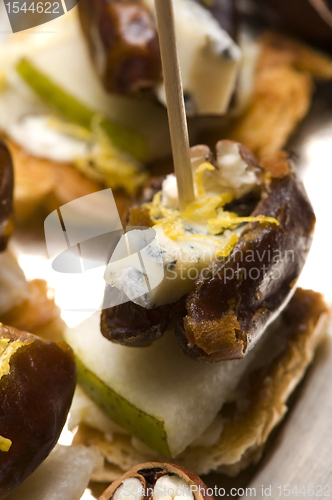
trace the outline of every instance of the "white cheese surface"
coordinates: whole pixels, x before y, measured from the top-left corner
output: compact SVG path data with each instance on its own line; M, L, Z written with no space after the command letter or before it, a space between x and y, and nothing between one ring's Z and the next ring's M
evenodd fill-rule
M0 129L8 133L7 123L12 123L13 119L11 108L16 109L19 117L27 115L36 115L43 111L48 114L51 110L42 103L15 73L15 65L25 55L33 65L42 72L56 84L75 97L90 109L106 116L116 123L121 124L140 133L146 138L149 151L149 159L153 160L170 154L170 145L168 124L166 110L155 102L130 98L109 94L104 90L93 66L83 37L78 18L77 9L73 9L70 15L63 16L51 22L57 21L55 33L48 36L27 36L23 43L15 43L17 34L0 47L0 76L5 75L13 95L10 106L6 104L10 93L0 87ZM43 39L43 43L30 44L38 38Z
M114 286L121 290L134 302L148 309L164 304L174 302L187 293L193 288L195 281L203 271L217 256L217 251L233 232L227 230L223 235L214 237L214 242L198 225L194 226L187 225L185 233L191 239L179 238L175 241L168 237L161 226L154 226L155 235L155 241L143 247L138 253L128 256L126 242L127 235L140 237L144 239L142 230L131 231L122 237L112 258L106 269L104 278L109 285ZM192 234L201 230L203 234L191 238Z
M9 83L0 93L0 129L6 134L29 154L59 162L73 162L76 158L84 156L88 153L91 146L88 142L72 137L67 134L61 132L52 126L52 120L54 120L54 115L50 114L50 110L32 93L28 87L19 80L15 73L11 73Z
M209 11L193 0L173 0L175 27L184 94L187 98L187 112L199 115L219 115L227 112L235 87L241 61L241 51L226 32L221 28L219 24ZM157 88L157 97L166 106L165 90L163 84ZM154 12L154 0L143 0L143 2L150 10Z
M72 162L76 159L85 156L89 153L90 147L89 143L64 134L53 128L50 123L52 116L48 115L31 115L25 117L10 125L7 129L8 135L28 153L37 157L44 157L59 162Z

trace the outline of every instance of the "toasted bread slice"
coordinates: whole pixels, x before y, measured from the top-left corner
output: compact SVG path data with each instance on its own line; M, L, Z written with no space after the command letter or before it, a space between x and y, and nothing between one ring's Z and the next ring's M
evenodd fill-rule
M285 146L299 123L306 115L310 107L314 90L314 81L330 80L332 76L332 61L330 57L319 52L296 40L276 32L267 31L258 40L261 50L256 69L256 79L252 100L245 112L229 125L224 131L227 137L243 143L259 158L267 156L272 156Z
M14 205L15 215L18 220L25 220L35 215L38 211L43 210L46 215L57 208L73 200L104 189L104 186L84 177L72 164L57 162L42 158L38 158L27 153L19 146L12 141L6 138L13 159L15 179L14 198ZM122 191L118 190L113 193L115 198L121 220L125 222L131 201L131 198Z

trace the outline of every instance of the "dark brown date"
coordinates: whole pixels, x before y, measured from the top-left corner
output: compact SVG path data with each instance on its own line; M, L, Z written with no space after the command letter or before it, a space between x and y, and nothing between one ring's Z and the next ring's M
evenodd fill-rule
M82 29L88 42L90 53L98 73L107 91L122 94L137 94L154 86L162 77L158 38L152 14L144 5L137 1L115 0L80 0L79 5L79 11Z
M19 330L1 325L0 332L0 343L9 338L9 345L16 341L24 342L9 358L9 369L0 354L0 436L11 441L11 445L8 451L0 451L0 499L3 499L39 466L49 454L57 442L66 420L71 403L76 383L76 366L71 349L64 343L47 342L35 336Z
M13 205L13 167L10 153L8 149L0 139L0 251L4 250L11 232L11 220Z
M286 159L279 159L279 168L274 173L275 177L270 177L275 168L275 164L266 165L271 171L266 177L260 200L252 215L263 215L276 218L279 222L279 226L267 223L252 223L247 225L243 231L236 246L227 259L215 260L201 277L195 282L194 290L186 297L186 315L176 326L177 335L182 347L188 356L201 361L216 361L241 358L251 349L266 327L279 313L291 297L310 248L315 222L315 216L302 184L295 173L287 168Z
M171 309L171 305L160 306L153 309L146 309L130 301L125 303L103 310L101 316L101 331L104 337L111 341L122 345L140 347L148 345L162 336L166 329L169 322Z

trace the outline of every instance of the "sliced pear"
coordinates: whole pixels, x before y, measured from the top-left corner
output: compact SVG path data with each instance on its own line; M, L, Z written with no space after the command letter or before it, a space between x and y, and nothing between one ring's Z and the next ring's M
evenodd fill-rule
M182 354L172 332L167 332L163 338L146 348L134 349L114 344L105 339L100 332L100 314L97 313L80 325L66 332L65 338L75 353L78 365L79 383L89 397L99 405L113 421L163 455L175 457L183 451L194 439L208 428L231 393L236 387L241 377L253 358L252 352L242 360L210 364L198 363L191 360Z
M58 111L64 117L70 121L78 124L90 130L96 112L83 104L72 95L64 90L47 76L33 65L27 58L22 58L16 67L17 72L23 79L39 96L42 100L50 105ZM147 145L145 139L137 132L117 123L115 123L105 117L101 117L101 125L115 146L121 150L128 153L140 161L146 161L147 155Z
M110 417L114 421L121 425L131 433L139 435L148 445L156 449L162 454L167 456L171 455L168 444L163 421L153 417L142 411L131 404L125 398L118 394L83 365L78 358L76 359L79 376L79 383L84 390Z

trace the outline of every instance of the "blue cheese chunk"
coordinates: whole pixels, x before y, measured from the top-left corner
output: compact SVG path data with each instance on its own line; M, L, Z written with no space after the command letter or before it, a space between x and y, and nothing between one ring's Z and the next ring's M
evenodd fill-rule
M228 240L232 233L229 229L221 235L213 238L204 233L204 228L198 224L185 227L184 236L179 238L175 241L168 237L161 226L156 226L148 231L153 231L155 235L154 239L148 243L147 232L146 230L135 230L123 235L105 271L105 280L108 284L117 288L124 292L129 299L142 307L150 309L168 303L174 302L187 293L193 288L196 279L203 273L206 268L217 256L218 249ZM147 243L134 253L128 256L128 239L131 249L134 245L134 240Z
M147 230L134 229L123 235L117 246L107 267L104 276L106 283L120 290L133 302L147 309L174 302L191 291L197 279L205 276L208 265L220 256L227 256L235 244L243 229L241 220L237 225L226 225L224 230L209 233L209 219L218 222L218 217L233 217L229 212L224 212L222 207L215 209L215 219L209 215L214 209L207 213L207 220L197 219L194 207L181 214L178 209L178 191L175 175L171 174L163 181L160 200L163 211L163 218L155 220L155 226ZM254 189L259 183L260 170L257 166L255 158L239 143L225 140L217 143L217 167L205 162L212 156L208 146L197 146L191 149L192 166L195 180L195 195L202 208L210 205L217 196L224 195L229 199L240 198Z
M209 11L193 0L173 0L174 9L175 27L182 80L188 114L207 115L219 115L227 112L235 87L239 72L242 57L240 49L230 37L227 32L222 29L219 24ZM165 89L163 83L156 88L157 98L166 106ZM144 4L152 11L154 10L154 0L143 0Z

